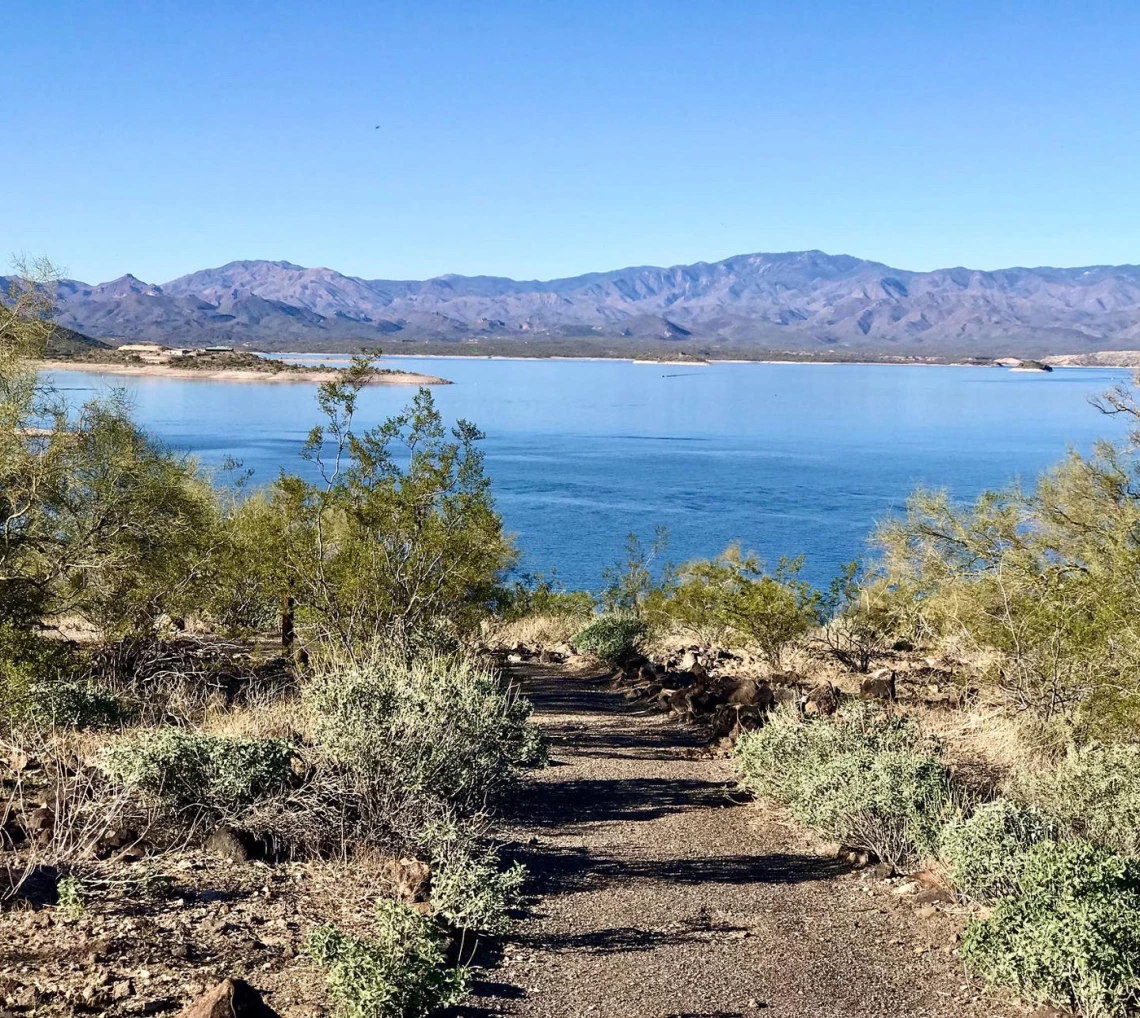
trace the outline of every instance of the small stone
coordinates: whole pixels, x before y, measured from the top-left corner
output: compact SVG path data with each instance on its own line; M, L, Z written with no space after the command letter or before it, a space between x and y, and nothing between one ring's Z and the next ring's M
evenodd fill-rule
M113 983L111 990L111 996L113 1000L118 1001L126 999L134 994L134 987L131 980L122 980Z

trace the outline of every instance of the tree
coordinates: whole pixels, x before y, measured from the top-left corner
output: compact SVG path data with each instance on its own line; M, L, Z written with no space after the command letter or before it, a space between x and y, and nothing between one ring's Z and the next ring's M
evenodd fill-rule
M0 618L26 627L46 617L77 613L110 633L148 628L162 612L179 613L194 601L196 581L212 535L216 504L212 492L191 461L174 455L138 431L122 392L73 408L37 376L36 363L51 332L53 270L46 262L23 266L0 310Z
M739 545L733 544L715 559L694 561L682 567L664 610L670 620L700 636L716 639L737 639L757 648L773 667L781 667L784 648L811 631L820 621L820 594L798 576L804 561L782 559L770 574L755 554L743 552Z
M472 629L493 603L502 573L515 557L495 509L478 444L484 436L466 420L447 430L429 389L421 388L408 408L374 428L357 434L353 427L359 396L374 372L372 357L359 357L340 377L319 387L318 403L326 422L311 431L302 454L314 466L319 482L283 473L267 496L246 512L249 524L266 533L267 511L275 514L276 524L262 576L296 604L297 620L317 637L352 653L379 641L410 654L423 645L451 642Z

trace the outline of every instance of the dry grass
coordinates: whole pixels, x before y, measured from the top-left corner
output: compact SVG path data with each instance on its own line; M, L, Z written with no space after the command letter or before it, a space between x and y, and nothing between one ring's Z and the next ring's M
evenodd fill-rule
M520 646L542 649L551 649L566 645L586 625L583 619L567 615L539 615L508 622L496 622L487 626L483 634L484 641L491 650L508 650Z

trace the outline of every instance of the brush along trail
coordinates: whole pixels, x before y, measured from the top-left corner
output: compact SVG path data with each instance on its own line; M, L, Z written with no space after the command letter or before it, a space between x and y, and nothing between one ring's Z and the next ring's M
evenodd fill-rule
M965 921L926 900L912 881L885 878L822 855L796 827L773 818L738 789L730 761L712 755L692 729L610 691L607 676L586 676L550 666L514 665L510 672L536 704L535 719L550 740L551 764L522 789L503 817L501 835L530 870L531 908L503 944L499 966L485 971L462 1015L521 1015L530 1018L727 1018L752 1015L779 1018L953 1018L1022 1015L1023 1009L969 981L956 954L956 939Z

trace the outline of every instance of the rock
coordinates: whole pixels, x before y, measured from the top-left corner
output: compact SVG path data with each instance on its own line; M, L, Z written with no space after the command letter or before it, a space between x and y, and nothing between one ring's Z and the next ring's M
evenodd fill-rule
M951 895L947 892L940 888L929 888L929 889L921 891L914 896L915 903L919 905L928 905L943 904L951 901Z
M797 689L791 686L781 685L772 689L773 700L775 706L783 706L789 708L794 708L798 707L800 699Z
M428 863L411 857L388 860L383 867L383 873L392 884L397 897L408 904L426 900L431 876L431 868Z
M896 692L895 673L889 669L881 669L873 674L863 679L860 685L860 693L864 698L873 699L892 700L896 699Z
M231 861L242 863L247 862L254 856L252 840L249 836L228 826L220 826L213 831L206 841L204 847L208 851Z
M713 735L720 737L726 736L735 730L738 724L738 714L736 706L725 704L717 708L713 715L711 726Z
M115 1001L120 1001L126 999L134 994L134 986L131 980L121 980L114 983L111 988L111 998Z
M839 705L838 693L830 683L825 681L818 684L808 691L805 712L825 716L829 716L835 713Z
M938 910L934 905L922 905L914 911L917 918L925 920L933 917L937 914Z
M681 660L679 667L680 671L691 673L697 680L702 680L708 677L707 671L694 652L690 650L685 653Z
M871 860L871 855L867 851L847 846L842 846L836 856L837 860L848 864L856 868L863 868L869 865Z
M742 706L769 707L773 705L775 701L772 689L766 682L760 682L747 678L741 678L732 681L727 697L727 703Z
M878 862L868 867L867 872L870 876L879 879L888 879L893 876L895 872L894 868L891 864L883 862Z
M228 979L202 994L179 1013L178 1018L280 1018L279 1014L263 1002L259 992L242 979Z

